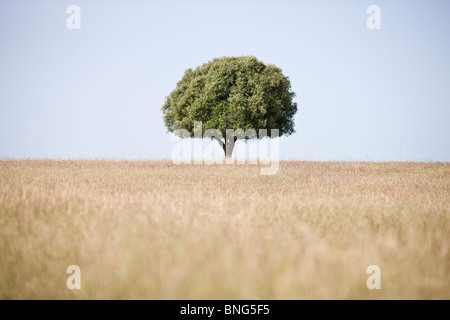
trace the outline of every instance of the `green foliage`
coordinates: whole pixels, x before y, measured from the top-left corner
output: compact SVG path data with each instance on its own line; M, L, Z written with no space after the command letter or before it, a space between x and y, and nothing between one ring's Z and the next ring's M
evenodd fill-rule
M291 100L296 95L291 90L289 78L284 76L280 68L270 64L266 65L252 56L244 56L240 57L227 57L217 58L197 68L186 70L182 79L178 82L177 86L166 99L162 108L165 124L169 132L173 132L178 129L186 129L193 135L194 121L203 121L202 134L209 129L218 129L225 138L225 129L255 129L257 133L261 129L279 129L279 136L292 134L294 130L293 117L297 111L297 104Z

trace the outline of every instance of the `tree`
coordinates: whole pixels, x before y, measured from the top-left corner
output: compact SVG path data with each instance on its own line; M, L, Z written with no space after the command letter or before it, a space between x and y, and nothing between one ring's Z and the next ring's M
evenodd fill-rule
M261 129L267 129L267 136L272 138L271 129L279 129L279 136L294 134L294 126L293 117L297 111L297 104L291 100L296 96L291 90L291 85L288 77L284 76L281 69L271 64L265 64L252 56L243 56L239 57L227 57L217 58L194 69L187 69L174 90L165 98L165 102L162 107L164 122L169 132L177 133L177 129L186 129L192 136L194 132L194 121L202 121L202 135L208 130L217 128L219 136L214 137L219 143L223 149L226 157L231 157L237 134L227 136L227 129L241 129L247 133L252 129L257 133ZM239 138L250 139L249 134Z

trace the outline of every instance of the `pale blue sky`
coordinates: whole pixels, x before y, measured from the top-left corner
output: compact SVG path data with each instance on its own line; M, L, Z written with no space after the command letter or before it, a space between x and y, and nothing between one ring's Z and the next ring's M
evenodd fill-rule
M225 56L253 55L261 60L281 67L284 74L290 77L299 110L295 118L296 134L280 140L281 159L316 160L389 160L450 161L450 1L381 1L377 0L327 1L41 1L2 0L0 4L0 158L70 158L151 159L170 158L172 148L175 144L163 125L161 106L187 68L198 66L216 57ZM81 30L66 29L66 7L76 3L81 9ZM367 6L377 4L381 10L381 30L369 30L366 26Z

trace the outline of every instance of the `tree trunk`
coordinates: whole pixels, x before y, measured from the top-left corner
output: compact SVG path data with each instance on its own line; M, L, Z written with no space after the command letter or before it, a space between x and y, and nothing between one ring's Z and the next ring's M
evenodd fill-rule
M227 143L228 144L224 144L223 150L224 148L225 158L226 159L230 159L232 157L232 153L234 148L234 143L231 144L227 142ZM226 146L224 145L228 145Z
M234 147L234 143L237 139L236 137L232 137L233 140L226 140L225 138L225 142L221 140L216 138L216 140L222 148L224 152L225 158L225 159L229 159L231 158Z

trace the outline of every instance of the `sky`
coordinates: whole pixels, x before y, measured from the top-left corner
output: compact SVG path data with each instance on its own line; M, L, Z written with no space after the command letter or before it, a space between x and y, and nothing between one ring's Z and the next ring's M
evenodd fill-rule
M165 98L175 87L186 69L196 67L217 57L251 55L264 62L277 65L290 79L299 109L294 119L296 132L292 136L279 138L279 157L285 160L358 161L450 161L450 1L440 0L400 1L363 0L341 1L330 0L308 1L164 1L0 0L0 159L43 158L74 159L169 159L176 143L164 127L161 108ZM80 29L68 29L66 22L70 15L66 11L71 4L80 7ZM366 11L371 4L380 7L380 29L368 29L366 21L372 15Z

